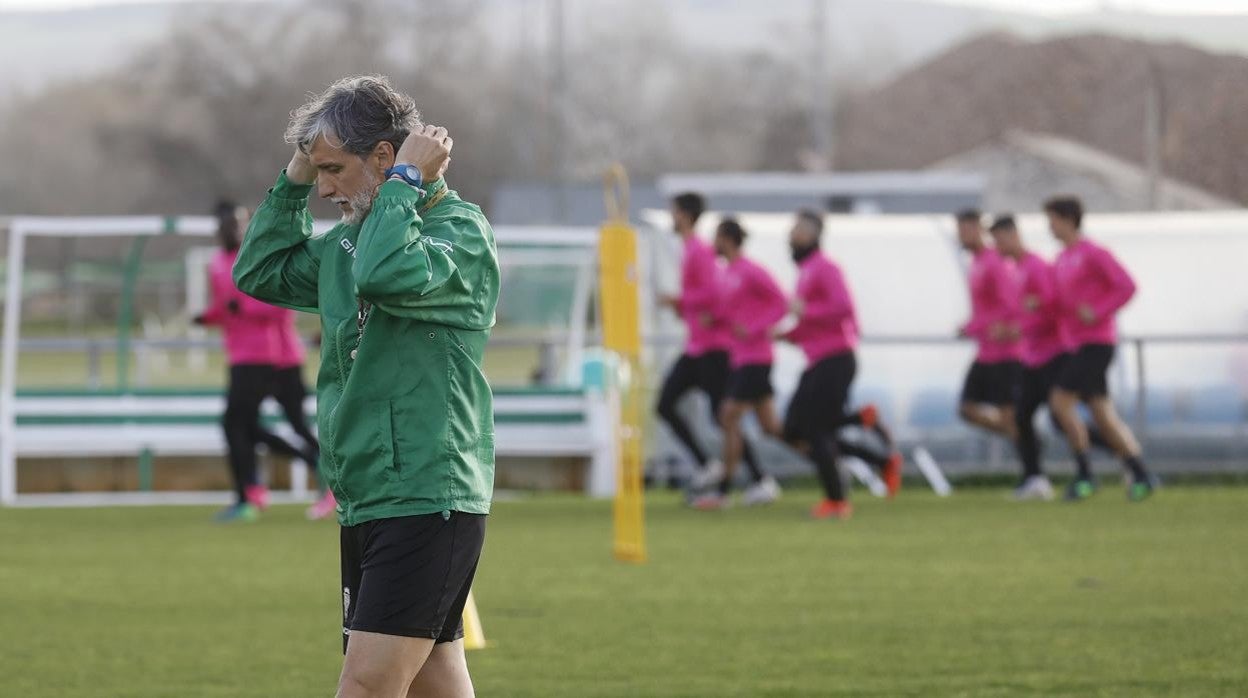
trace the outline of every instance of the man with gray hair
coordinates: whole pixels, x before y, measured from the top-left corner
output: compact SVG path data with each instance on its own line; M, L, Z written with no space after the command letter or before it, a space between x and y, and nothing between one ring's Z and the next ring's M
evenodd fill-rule
M481 368L484 347L494 321L499 289L499 269L493 232L479 208L460 199L443 181L453 143L446 129L422 124L412 99L394 90L385 78L366 76L341 80L294 112L286 137L296 153L254 216L233 271L238 288L266 302L320 314L323 338L317 388L322 471L337 499L341 535L344 665L338 689L339 697L472 696L473 690L464 655L461 616L477 566L492 496L494 461L492 393ZM338 204L343 220L325 234L314 235L306 201L314 184L320 196Z

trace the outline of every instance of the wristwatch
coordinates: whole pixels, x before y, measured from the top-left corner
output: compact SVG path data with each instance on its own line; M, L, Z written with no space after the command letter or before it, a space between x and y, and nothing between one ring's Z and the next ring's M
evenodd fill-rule
M385 172L386 180L397 176L411 186L419 190L423 182L423 179L419 168L411 164L397 163Z

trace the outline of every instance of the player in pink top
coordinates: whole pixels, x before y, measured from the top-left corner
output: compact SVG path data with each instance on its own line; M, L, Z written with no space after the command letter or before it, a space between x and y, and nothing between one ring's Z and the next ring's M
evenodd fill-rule
M790 248L799 273L792 309L797 318L796 325L780 337L798 345L807 357L808 365L788 406L783 429L784 440L813 460L826 497L812 509L812 517L822 519L848 519L852 513L837 460L842 453L858 457L882 470L890 495L894 495L901 485L901 456L893 450L891 437L878 421L877 411L872 407L851 413L848 408L851 387L857 371L855 351L860 339L854 302L840 268L819 249L824 226L822 216L810 209L799 212L790 233ZM873 430L884 445L883 453L838 438L838 429L851 424Z
M1070 357L1061 324L1061 314L1057 299L1053 265L1025 247L1013 215L1002 215L989 228L997 251L1015 263L1019 274L1021 298L1017 323L1021 334L1020 359L1023 367L1015 410L1017 440L1015 444L1023 468L1022 477L1013 494L1017 500L1041 499L1048 500L1053 498L1053 486L1042 470L1042 444L1034 424L1035 413L1047 404L1052 390ZM1088 427L1093 446L1108 448L1094 427ZM1062 428L1052 411L1048 411L1057 432L1062 434Z
M961 395L959 414L968 423L1013 440L1015 436L1014 404L1020 370L1018 355L1017 303L1019 299L1017 274L1013 264L986 243L980 212L976 210L965 210L956 215L960 245L973 256L969 277L971 320L960 329L960 336L975 339L978 345L976 357L967 375Z
M681 398L693 389L701 390L708 398L713 420L717 422L730 370L728 350L728 330L720 306L723 290L721 269L714 249L698 237L694 226L706 208L703 198L695 193L685 193L672 198L671 210L675 231L684 242L680 295L665 296L661 301L681 316L687 328L687 339L684 351L669 371L661 389L656 411L692 456L698 468L690 480L691 489L698 491L719 483L725 474L721 459L709 457L678 408ZM764 479L749 441L743 443L743 458L757 483Z
M726 471L717 489L697 497L692 504L699 509L718 509L727 505L732 478L744 444L740 421L749 411L755 413L761 426L768 434L779 437L782 430L775 410L770 375L773 356L772 329L787 313L787 302L779 286L766 270L743 255L742 248L747 234L735 219L727 218L718 225L714 248L727 262L720 308L729 331L729 353L731 372L720 414L725 440L723 460ZM768 477L757 485L759 498L774 499L780 491L773 478Z
M1019 272L1021 301L1018 305L1018 324L1021 336L1020 358L1023 368L1015 413L1017 438L1016 447L1023 468L1022 479L1013 492L1016 499L1053 499L1052 484L1042 471L1041 460L1042 446L1034 424L1035 413L1048 402L1048 397L1068 357L1060 326L1060 318L1052 266L1038 255L1025 248L1013 216L1006 215L998 218L990 228L997 250L1016 264Z
M304 416L303 403L306 393L300 373L305 352L294 328L294 312L266 304L239 292L232 281L232 269L239 245L245 212L230 202L222 202L217 206L218 238L222 248L209 264L212 304L194 320L197 324L221 326L230 372L226 411L223 422L237 502L217 515L220 521L251 521L268 503L268 490L258 481L255 450L257 443L264 443L273 451L291 457L301 458L313 468L319 461L319 446ZM305 447L301 450L263 427L260 420L260 404L270 394L275 397L292 426L304 441Z
M1088 461L1089 434L1077 412L1079 401L1087 405L1100 432L1121 458L1131 476L1126 495L1130 501L1140 501L1152 495L1155 484L1141 460L1141 447L1132 432L1119 416L1109 395L1107 373L1113 359L1117 340L1115 315L1134 295L1135 285L1129 274L1106 249L1085 238L1082 233L1083 205L1076 197L1057 197L1047 201L1044 206L1052 232L1064 248L1055 262L1055 285L1063 332L1074 353L1063 369L1049 403L1063 427L1076 459L1077 475L1067 491L1067 500L1078 501L1090 497L1096 489Z

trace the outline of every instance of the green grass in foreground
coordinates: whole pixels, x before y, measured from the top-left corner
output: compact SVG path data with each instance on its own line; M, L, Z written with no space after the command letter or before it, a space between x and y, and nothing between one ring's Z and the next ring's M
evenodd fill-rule
M480 696L1248 696L1248 488L1175 488L1142 505L1127 505L1112 487L1084 505L1013 504L999 491L966 491L944 501L916 492L889 503L860 498L857 518L847 523L811 522L803 516L814 492L793 490L778 507L704 514L681 508L669 494L653 498L649 507L650 563L638 567L610 559L610 505L561 495L497 504L476 589L490 648L469 656ZM0 510L0 620L0 696L330 696L340 665L337 527L304 522L299 509L286 506L253 526L225 527L209 524L209 509Z

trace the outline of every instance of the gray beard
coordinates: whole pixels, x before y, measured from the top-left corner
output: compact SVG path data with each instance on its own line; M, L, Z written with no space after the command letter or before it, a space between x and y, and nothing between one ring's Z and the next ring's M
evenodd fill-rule
M365 220L371 211L377 188L381 182L370 178L366 185L356 194L349 198L352 211L348 214L343 214L342 223L349 225L359 225Z

